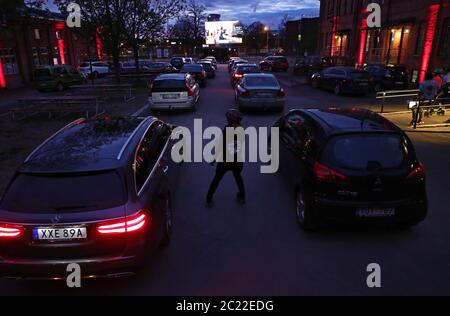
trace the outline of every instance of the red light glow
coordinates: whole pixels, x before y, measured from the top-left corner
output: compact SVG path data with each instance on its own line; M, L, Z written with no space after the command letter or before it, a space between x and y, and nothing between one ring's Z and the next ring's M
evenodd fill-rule
M2 63L0 58L0 88L6 88L6 81L5 76L3 70L3 68Z
M331 56L334 56L335 44L335 38L337 34L338 21L338 17L336 16L334 16L333 19L333 26L332 31L331 44L332 42L331 49Z
M113 221L109 223L104 224L98 227L98 232L102 234L119 234L132 232L137 231L143 228L147 221L147 217L145 213L140 212L133 216L128 219L124 219Z
M64 41L62 37L63 36L63 31L65 28L65 23L63 22L57 22L55 25L56 30L59 31L60 31L61 37L57 40L59 53L61 64L65 65L66 63L64 51L65 45L64 46Z
M433 4L428 9L428 23L427 25L423 52L421 69L420 74L420 82L424 81L426 72L427 72L429 65L432 49L435 33L436 26L440 7L440 4Z
M96 32L96 44L98 59L101 60L102 60L103 53L102 48L102 41L100 35L101 31L100 27L97 27Z
M363 19L361 25L360 38L360 42L358 58L358 66L362 66L364 61L364 53L366 44L367 32L366 27L367 29L367 19Z
M0 224L0 238L15 238L21 235L22 231L22 229L21 227L4 224Z

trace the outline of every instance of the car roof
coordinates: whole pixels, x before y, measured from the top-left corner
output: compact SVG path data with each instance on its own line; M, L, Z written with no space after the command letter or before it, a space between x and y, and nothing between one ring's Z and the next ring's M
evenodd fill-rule
M127 118L120 117L116 118L92 119L80 119L71 123L50 137L30 154L19 169L19 172L28 173L68 173L91 172L110 170L121 168L124 164L125 159L130 158L123 154L131 140L147 122L155 121L156 119L152 117L146 118Z
M264 73L246 73L248 74L244 74L244 76L245 78L250 77L265 77L276 78L276 76L272 74Z
M402 133L402 130L397 126L384 117L372 111L366 109L354 107L352 108L348 107L344 108L310 109L300 110L305 112L319 124L328 136L335 134L338 134L350 132L389 132Z
M259 67L255 64L251 64L250 63L246 64L239 64L238 67Z
M189 74L181 73L173 73L169 74L162 74L156 77L154 80L185 80L187 75Z

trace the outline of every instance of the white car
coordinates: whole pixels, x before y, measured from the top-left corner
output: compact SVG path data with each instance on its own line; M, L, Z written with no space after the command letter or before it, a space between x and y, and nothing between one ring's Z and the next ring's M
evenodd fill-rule
M108 63L99 61L97 62L92 62L92 74L91 71L91 66L89 62L85 62L81 63L79 67L79 71L87 77L91 77L91 75L95 78L97 78L101 76L106 76L110 71Z
M189 74L179 73L175 74L167 74L159 75L153 82L148 91L148 98L151 110L163 110L186 109L195 110L200 94L200 88L194 77Z

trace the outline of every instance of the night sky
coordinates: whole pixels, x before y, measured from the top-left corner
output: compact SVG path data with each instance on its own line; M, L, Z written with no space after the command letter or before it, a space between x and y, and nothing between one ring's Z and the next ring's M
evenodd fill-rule
M221 20L240 20L247 24L258 20L270 26L271 29L277 29L283 17L287 15L292 19L299 19L302 15L306 17L318 16L320 3L319 0L198 0L207 6L207 13L217 13L222 15ZM52 0L47 0L49 9L56 12L57 8L53 5Z

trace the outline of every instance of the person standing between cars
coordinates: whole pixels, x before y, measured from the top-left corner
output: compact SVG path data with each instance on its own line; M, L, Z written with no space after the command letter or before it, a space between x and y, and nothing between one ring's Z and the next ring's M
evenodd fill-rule
M237 197L239 203L245 204L245 188L242 176L241 174L243 170L242 151L244 147L245 134L241 124L242 118L240 114L237 110L232 109L226 112L227 124L222 133L222 138L220 143L220 151L216 153L216 163L217 161L216 173L208 191L206 205L210 208L213 204L213 197L221 181L226 173L230 171L232 172L239 190ZM227 136L227 128L234 129L233 139L229 140Z

